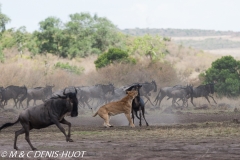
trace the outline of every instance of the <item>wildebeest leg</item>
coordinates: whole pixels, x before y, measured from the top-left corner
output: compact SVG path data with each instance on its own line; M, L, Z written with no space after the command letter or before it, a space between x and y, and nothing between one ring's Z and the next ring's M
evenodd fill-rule
M25 139L28 143L30 146L32 150L37 150L35 147L34 148L30 141L29 136L29 130L31 130L31 129L28 122L23 122L25 123L21 123L24 129L25 135Z
M71 123L67 121L63 118L61 122L60 120L60 123L68 125L68 136L67 134L68 140L69 142L73 142L74 141L70 138L71 136Z
M135 127L135 125L134 125L130 115L130 113L125 113L125 115L128 120L131 127Z
M53 120L53 123L59 128L61 132L65 135L67 143L69 141L69 137L66 135L65 130L62 126L58 120Z
M215 103L216 105L217 103L213 97L214 96L209 95L208 96L212 98Z
M194 103L193 102L193 98L191 98L191 103L192 103L194 107L196 107Z
M142 113L142 107L139 107L139 118L140 116L139 126L142 126L141 119L142 115L141 111Z
M27 109L29 105L29 101L32 99L28 98L27 101Z
M147 101L148 99L153 107L154 105L151 101L149 97L146 95L145 96L147 99Z
M134 123L134 110L132 108L132 115L133 125ZM130 124L129 123L129 125L130 125Z
M13 108L15 108L16 107L17 109L17 104L16 99L13 98L14 102L14 104Z
M147 126L149 126L149 125L146 120L145 117L145 108L142 108L142 114Z
M205 97L211 106L210 100L209 102L208 96L205 96Z
M24 133L25 133L25 132L24 128L21 129L15 132L14 146L14 149L18 150L17 144L16 146L18 136Z

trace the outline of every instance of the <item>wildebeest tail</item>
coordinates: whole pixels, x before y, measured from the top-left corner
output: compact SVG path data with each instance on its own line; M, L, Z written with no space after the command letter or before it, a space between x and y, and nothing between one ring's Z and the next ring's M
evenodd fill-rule
M18 117L17 121L16 121L12 123L6 123L0 127L0 131L5 128L8 127L12 126L17 123L19 122L19 118Z
M98 116L98 111L93 115L94 118L97 114Z

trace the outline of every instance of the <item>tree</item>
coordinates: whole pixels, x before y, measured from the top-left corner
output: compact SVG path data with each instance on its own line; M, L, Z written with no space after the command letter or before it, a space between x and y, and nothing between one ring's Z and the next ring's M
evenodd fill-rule
M240 92L240 61L235 60L232 56L223 56L222 58L218 59L212 63L211 68L210 68L206 71L205 78L205 83L212 82L216 82L215 89L215 91L219 94L217 95L223 96L234 97L239 96Z
M132 54L137 54L144 55L148 57L150 57L151 60L156 60L161 58L164 57L167 52L165 45L165 43L161 37L157 36L144 35L144 36L139 37L135 37L132 41L128 47L128 51Z
M49 17L42 21L40 23L40 32L36 31L35 30L34 34L37 38L40 53L52 53L61 56L65 56L61 49L62 47L60 43L59 39L62 39L62 36L65 36L62 33L62 24L61 20L55 17Z
M1 12L1 4L0 6L0 32L3 33L6 29L6 24L10 22L12 20L10 18Z
M24 49L26 48L26 43L28 40L28 35L26 29L26 28L27 27L23 26L18 29L17 30L13 35L14 39L18 49L19 53L22 54Z

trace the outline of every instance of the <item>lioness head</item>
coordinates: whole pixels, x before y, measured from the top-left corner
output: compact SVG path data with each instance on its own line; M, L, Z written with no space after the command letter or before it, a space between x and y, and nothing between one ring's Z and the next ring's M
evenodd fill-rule
M127 91L127 94L133 98L134 98L138 95L138 91L134 91L136 90L132 91Z

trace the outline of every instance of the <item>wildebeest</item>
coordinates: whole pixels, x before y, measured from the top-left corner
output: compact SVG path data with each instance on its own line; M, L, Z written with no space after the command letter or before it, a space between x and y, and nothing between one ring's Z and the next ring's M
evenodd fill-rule
M140 94L140 90L142 86L143 85L137 84L135 84L133 85L127 89L126 90L126 91L130 91L134 90L138 91L138 95L133 99L132 104L132 114L133 124L134 122L134 113L139 120L139 126L141 126L142 125L141 120L141 116L142 114L147 126L149 126L148 122L146 121L145 114L145 105L143 99L139 96L141 96ZM139 111L139 118L138 116L137 112L138 113Z
M217 103L211 94L214 94L214 83L209 83L205 85L199 85L198 87L194 87L193 90L193 94L191 98L191 102L195 107L195 104L193 102L193 98L204 97L206 98L209 103L210 104L211 104L208 98L209 97L211 97L215 103L216 105Z
M29 108L25 110L20 114L18 120L13 123L7 123L0 127L0 130L7 127L11 126L19 122L21 123L22 127L23 128L15 132L14 147L14 149L18 150L17 144L16 146L18 136L24 133L25 133L25 138L32 150L36 150L36 149L31 143L29 137L29 131L32 129L38 129L45 128L51 125L55 124L61 131L65 136L67 142L72 142L74 141L70 138L71 134L70 132L71 128L71 123L65 120L64 118L67 113L71 112L71 117L75 117L78 116L78 101L76 95L77 95L77 91L75 88L75 93L71 92L65 93L66 89L65 89L63 93L64 96L61 96L53 97L47 100L42 104ZM68 135L66 134L64 129L60 123L68 125Z
M29 89L28 88L27 95L28 96L19 98L19 108L21 104L22 108L23 107L22 102L26 97L27 99L27 107L29 106L29 102L33 99L34 101L33 105L36 105L36 100L40 100L45 101L43 100L47 99L47 97L52 95L52 88L55 86L46 85L46 87L37 87Z
M79 100L83 105L84 108L85 104L91 109L92 107L88 104L89 99L93 99L96 98L101 100L101 102L107 102L106 97L106 96L109 92L112 96L113 95L115 94L114 89L114 85L110 83L107 85L101 84L97 84L93 86L86 86L78 87L78 89L81 89L81 97L80 95Z
M174 104L177 103L176 100L179 99L183 101L182 107L183 105L184 107L186 103L188 107L187 99L188 101L188 97L192 97L193 92L193 88L192 85L186 85L188 86L184 86L174 90L172 90L168 92L167 93L168 99L173 98L172 101L172 106L176 105Z
M153 104L150 99L149 96L150 95L152 94L150 93L153 89L153 92L156 92L157 90L157 86L155 81L153 79L152 82L139 83L135 83L135 84L139 84L143 86L141 87L140 92L141 96L145 97L148 101L150 101L151 104L153 105ZM131 86L134 85L133 83Z
M27 90L26 86L16 86L13 85L9 86L3 89L1 93L1 98L2 96L1 103L4 101L3 106L7 105L7 101L10 99L13 99L15 104L14 103L14 107L17 107L18 98L20 97L21 98L25 98L27 95Z

